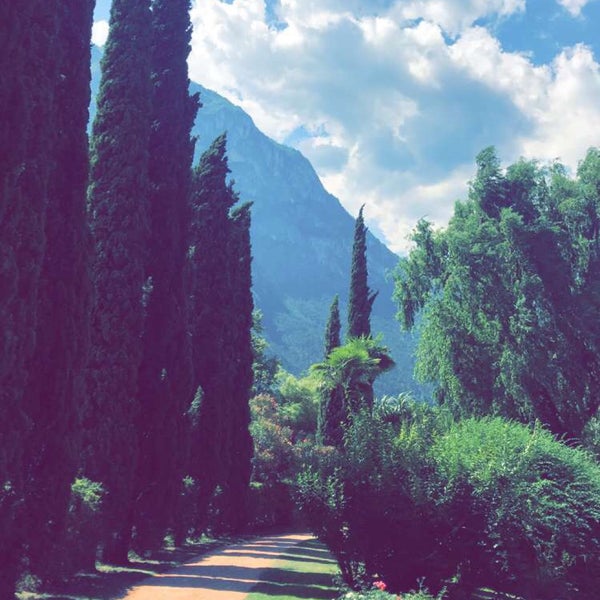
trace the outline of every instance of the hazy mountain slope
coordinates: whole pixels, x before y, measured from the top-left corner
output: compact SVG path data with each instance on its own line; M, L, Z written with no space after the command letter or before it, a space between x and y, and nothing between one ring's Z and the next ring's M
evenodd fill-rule
M214 92L193 83L191 92L200 91L202 103L193 132L197 136L196 159L223 130L228 132L228 156L233 179L242 201L252 201L253 288L256 306L263 311L265 332L273 353L277 355L286 369L298 375L311 364L322 359L324 330L330 304L334 295L339 293L342 322L345 326L354 221L335 197L325 190L308 160L295 150L277 143L260 132L245 112ZM412 334L402 334L394 318L395 308L391 300L393 285L386 277L397 261L397 256L372 235L368 234L368 262L370 287L379 291L372 317L372 331L383 333L384 341L390 348L398 366L377 388L380 393L395 393L416 387L412 379L414 340ZM101 50L92 47L92 94L96 94L99 84ZM90 111L92 120L96 104L92 101ZM368 205L364 211L368 218Z
M260 132L245 112L210 90L194 85L192 89L201 91L202 106L193 132L198 136L197 152L204 150L217 135L227 130L229 162L236 188L244 201L253 201L252 239L254 262L254 291L257 306L263 311L266 334L273 350L287 369L297 374L322 357L323 334L329 307L334 294L340 294L343 321L348 291L354 221L335 197L326 192L309 162L300 152L275 142ZM386 276L396 264L398 257L370 233L368 239L368 261L370 286L380 292L375 303L372 322L373 331L384 333L384 342L391 347L399 368L388 376L384 388L388 393L397 392L412 386L412 337L401 333L394 318L395 308L391 300L393 285Z

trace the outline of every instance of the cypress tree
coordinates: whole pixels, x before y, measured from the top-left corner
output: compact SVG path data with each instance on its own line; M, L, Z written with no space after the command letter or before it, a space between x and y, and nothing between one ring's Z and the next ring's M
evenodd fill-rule
M193 275L193 305L194 309L193 342L196 383L202 391L202 400L199 408L198 423L192 442L192 474L199 486L196 528L200 530L205 526L209 506L216 489L220 485L221 527L237 531L245 522L245 500L251 470L252 442L249 432L249 405L253 376L252 369L253 355L251 334L253 305L251 287L250 206L246 205L233 209L239 198L227 180L226 134L217 138L202 157L194 178L191 260Z
M344 418L343 405L343 392L338 388L322 391L318 419L317 436L320 442L326 445L337 445L341 443L343 435L341 428L341 424ZM325 347L324 358L327 359L333 349L341 346L341 323L339 311L339 298L337 294L332 302L325 332Z
M247 497L252 468L253 442L249 431L250 419L249 401L251 396L253 380L253 359L252 336L253 314L250 226L251 222L250 203L247 203L231 212L231 231L228 252L230 279L229 294L230 302L226 346L229 361L224 366L231 374L227 377L230 387L228 398L230 403L226 409L225 434L227 445L225 450L226 464L222 486L223 491L221 499L222 520L228 530L232 532L240 531L247 522Z
M55 1L23 0L23 2L3 2L0 6L0 21L2 28L0 39L0 112L2 119L0 130L0 554L3 558L0 582L0 598L12 597L22 555L23 534L27 516L25 501L27 470L30 456L27 441L31 431L31 422L24 399L28 363L34 353L38 318L39 281L46 245L44 232L50 182L54 165L52 150L56 137L53 119L56 108L55 96L59 73L61 52L59 3Z
M339 309L339 298L337 294L333 300L331 305L325 333L325 345L324 358L326 359L333 349L341 345L341 325Z
M160 547L174 510L182 476L181 458L178 454L182 436L183 416L192 399L191 349L187 329L189 315L184 287L184 272L187 247L186 238L194 145L190 135L199 104L198 95L190 98L187 59L190 50L191 26L189 16L190 0L155 0L152 4L152 127L149 156L149 177L151 185L149 208L151 233L148 248L146 278L152 281L152 292L149 298L143 343L144 355L139 374L138 391L141 410L138 424L142 461L138 463L136 517L136 550L145 551Z
M367 337L371 335L370 322L370 317L372 306L377 294L369 289L367 280L368 278L366 252L366 229L363 216L363 206L360 210L355 223L354 237L352 255L351 276L348 315L348 337Z
M110 29L102 64L102 73L97 112L92 131L91 178L89 192L89 212L96 252L94 270L97 303L93 320L90 380L90 396L94 403L89 418L93 448L88 473L91 478L103 482L106 488L104 559L113 562L126 562L130 538L134 488L133 483L138 451L135 425L140 413L137 399L137 377L142 358L142 337L144 329L144 315L153 284L145 277L146 251L149 230L147 200L149 188L148 177L148 152L151 122L150 43L151 14L148 0L113 0L110 18Z
M197 516L195 526L198 531L205 527L209 505L217 485L221 482L226 468L224 431L228 405L227 397L230 389L224 368L230 361L229 350L226 346L224 332L228 330L231 315L228 309L230 298L228 249L231 229L230 210L237 201L237 196L227 182L228 168L226 154L226 134L217 137L203 156L194 173L192 199L192 211L190 244L192 309L194 317L192 324L192 339L195 386L201 389L202 400L199 407L198 422L191 445L190 473L198 485Z
M38 288L36 347L28 365L29 375L24 398L24 407L31 424L26 441L26 497L28 553L29 568L44 579L52 579L61 575L65 534L64 529L71 484L79 466L81 406L85 403L84 375L89 349L89 326L91 302L91 280L89 268L91 248L86 218L86 190L88 175L87 121L90 96L90 42L93 7L92 0L65 0L57 5L60 68L54 93L53 119L50 125L54 130L52 153L48 157L53 163L48 186L47 208L44 232L46 244Z

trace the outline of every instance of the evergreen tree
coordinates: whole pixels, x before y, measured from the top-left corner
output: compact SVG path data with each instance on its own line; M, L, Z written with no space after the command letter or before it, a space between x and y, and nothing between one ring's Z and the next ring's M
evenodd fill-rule
M344 419L343 412L343 395L339 387L327 387L321 391L321 400L319 409L318 432L317 436L320 442L326 445L338 445L342 441L341 424ZM341 345L341 324L339 310L339 298L336 294L331 305L325 333L325 346L324 359L326 360L334 349Z
M46 245L38 289L36 346L27 368L29 374L23 405L31 424L26 440L26 497L28 553L29 568L44 580L63 576L61 565L68 558L62 555L65 545L65 521L72 483L79 465L81 407L85 404L84 373L88 356L91 301L91 281L90 272L91 244L86 218L86 189L88 178L88 157L87 126L90 95L90 42L93 7L92 0L66 0L57 5L60 72L54 92L54 116L50 125L54 130L52 153L46 158L53 162L48 188L47 212L44 232Z
M57 195L57 188L68 173L68 165L60 164L65 146L61 141L61 135L74 142L73 157L77 172L82 160L82 131L76 132L80 123L82 97L76 94L85 81L73 81L73 77L85 76L79 69L89 50L67 38L70 32L89 43L89 5L83 4L69 24L64 5L56 1L24 0L18 3L4 2L0 7L0 21L4 27L0 39L0 70L2 77L0 88L0 113L3 117L0 132L0 539L0 554L3 560L0 581L0 598L12 597L22 558L23 545L28 543L31 555L37 553L37 545L24 538L30 519L39 519L46 501L51 507L51 518L61 520L60 509L70 466L63 471L61 465L46 465L57 474L56 489L48 490L38 478L33 482L28 479L37 470L38 452L57 441L50 427L39 427L36 421L39 399L26 390L40 365L32 361L35 352L39 351L38 323L46 333L46 308L51 300L47 285L40 282L40 275L47 281L48 272L44 268L48 234L54 244L54 224L47 227L46 218L50 204L50 211L59 210L64 196ZM44 418L57 421L57 429L62 432L72 416L71 412L59 413L64 392L63 388L57 391L46 389L53 401L44 407ZM65 113L60 106L64 89L71 85L76 96L73 100L74 122L65 121ZM81 205L81 180L79 172L74 178L73 205ZM71 67L65 60L66 53L81 52ZM63 123L67 130L59 132L55 122ZM57 381L58 386L69 386L71 381ZM79 366L76 359L73 365L75 372ZM52 494L47 498L42 497L48 491Z
M355 223L352 257L348 312L348 338L355 338L363 337L367 338L371 336L370 317L373 304L377 294L369 289L366 250L366 235L367 229L364 223L363 212L364 205L360 210ZM372 406L374 398L372 383L364 387L364 402L368 407Z
M183 416L193 397L191 351L187 328L189 316L184 281L184 273L187 247L186 238L194 145L190 135L199 104L197 95L190 98L187 59L190 50L191 26L189 16L190 0L155 0L152 4L152 127L149 156L149 176L151 187L149 199L150 233L145 278L152 283L152 291L149 296L143 342L144 355L139 374L138 391L141 409L138 425L142 460L138 464L135 519L136 536L135 545L139 552L160 547L173 514L182 476L182 469L179 443L183 435Z
M253 301L252 294L250 224L251 220L250 208L252 204L247 203L231 212L231 234L228 251L230 277L229 290L230 303L228 310L230 315L226 337L226 347L228 351L228 363L224 365L230 374L227 378L230 386L225 423L225 439L227 443L225 452L226 464L222 486L223 491L221 499L222 519L229 531L234 532L240 531L247 522L247 496L252 468L253 442L249 431L250 419L249 401L251 396L253 380L253 351L251 334L253 322Z
M195 386L201 390L201 398L194 435L191 444L190 474L198 484L198 496L195 528L201 531L205 526L210 502L227 466L225 436L229 393L231 389L225 370L231 359L225 333L233 316L230 311L230 263L228 253L231 235L230 211L239 199L226 179L229 172L226 155L226 134L216 138L203 155L194 173L192 197L192 211L190 245L192 308L192 340Z
M251 469L252 443L249 433L249 405L253 376L252 370L253 354L251 331L253 306L251 288L250 216L249 205L234 208L239 199L227 177L226 134L217 138L203 156L195 173L192 200L193 209L191 257L193 281L192 291L194 312L193 331L193 344L196 384L202 391L197 426L191 446L191 474L199 485L196 529L202 530L206 524L208 509L218 485L220 489L221 526L234 530L239 528L245 519L245 497Z
M325 346L324 357L326 360L327 357L333 349L341 345L341 325L339 309L339 298L337 294L333 300L331 305L325 333Z
M93 479L103 482L108 491L105 506L105 521L104 559L113 562L127 562L134 495L134 476L138 455L136 424L140 410L137 400L137 377L142 358L142 337L144 329L144 315L153 283L146 279L147 245L149 230L147 198L149 190L148 173L148 153L151 123L150 42L151 14L148 0L112 0L110 29L102 64L102 75L97 112L92 131L91 175L89 193L89 212L96 252L94 269L97 303L93 320L91 369L89 391L93 404L88 423L91 430L92 455L87 474Z
M367 280L368 278L366 252L366 229L363 216L363 207L361 207L355 225L352 255L351 276L348 312L348 337L371 336L370 321L370 316L373 304L377 294L369 289Z

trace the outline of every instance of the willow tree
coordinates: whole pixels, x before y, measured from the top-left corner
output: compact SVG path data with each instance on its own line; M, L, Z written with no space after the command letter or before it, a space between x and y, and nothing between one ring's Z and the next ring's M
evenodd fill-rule
M148 197L150 188L148 175L152 93L150 75L151 12L148 0L114 0L111 9L109 34L102 62L102 75L91 141L91 180L89 190L89 214L95 247L94 278L96 286L96 306L93 320L90 395L93 403L88 421L92 440L92 455L88 468L88 475L106 486L104 559L113 562L126 562L129 548L134 496L134 475L138 457L137 422L140 417L137 386L139 367L143 358L142 345L145 317L153 282L146 278L147 248L149 232Z
M580 166L576 178L568 177L564 168L557 164L547 169L523 159L503 170L493 148L488 148L477 156L477 172L467 201L457 203L447 230L434 231L429 223L420 222L414 234L415 247L407 258L401 260L396 279L396 294L404 327L414 327L416 314L422 313L422 331L418 352L418 374L437 386L437 397L461 414L499 414L523 421L540 420L557 435L578 439L600 404L600 331L597 316L600 305L598 274L600 270L600 153L592 148Z

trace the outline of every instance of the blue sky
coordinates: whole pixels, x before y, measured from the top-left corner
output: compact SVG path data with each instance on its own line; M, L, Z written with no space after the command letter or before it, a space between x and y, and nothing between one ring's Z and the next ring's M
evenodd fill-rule
M311 161L325 185L354 215L364 203L367 223L394 251L403 252L408 248L407 236L419 218L426 217L442 227L450 217L455 199L465 197L478 151L494 144L505 165L523 156L544 163L559 159L574 171L588 148L600 144L600 0L192 0L193 48L189 61L191 78L242 106L265 133L302 151ZM95 38L99 44L105 34L110 0L97 0Z

